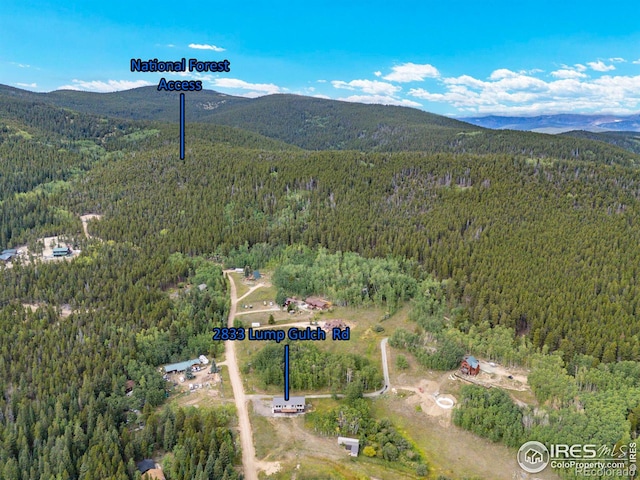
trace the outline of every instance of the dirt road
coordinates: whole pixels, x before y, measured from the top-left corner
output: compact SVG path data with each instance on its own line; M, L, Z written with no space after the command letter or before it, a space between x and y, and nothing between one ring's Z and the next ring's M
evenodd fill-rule
M244 473L245 480L258 480L257 469L252 430L247 405L247 399L244 392L242 381L238 367L234 341L225 341L226 358L225 361L228 369L238 415L239 429L242 452L242 458ZM236 286L231 275L226 275L230 283L230 290L231 303L228 321L228 326L233 327L238 302ZM249 294L253 289L248 292L243 297Z
M85 236L87 239L91 239L93 237L89 234L87 226L88 221L94 219L98 219L98 220L102 218L102 215L92 214L81 215L81 220Z

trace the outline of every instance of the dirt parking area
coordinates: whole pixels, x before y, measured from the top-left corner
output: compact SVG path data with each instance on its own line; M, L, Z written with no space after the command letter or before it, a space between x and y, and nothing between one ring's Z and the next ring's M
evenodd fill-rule
M220 373L211 374L209 364L198 372L192 372L195 378L187 379L184 373L168 374L167 381L174 385L174 393L173 395L180 406L210 406L219 401L233 401L232 397L225 399L221 389L221 383L222 381Z

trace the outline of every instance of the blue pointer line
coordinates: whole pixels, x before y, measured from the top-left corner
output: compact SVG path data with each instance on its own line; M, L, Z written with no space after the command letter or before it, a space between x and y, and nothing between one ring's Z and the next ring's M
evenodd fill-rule
M185 155L185 96L183 92L180 95L180 159L184 161Z
M284 348L284 400L289 402L289 345L285 345Z

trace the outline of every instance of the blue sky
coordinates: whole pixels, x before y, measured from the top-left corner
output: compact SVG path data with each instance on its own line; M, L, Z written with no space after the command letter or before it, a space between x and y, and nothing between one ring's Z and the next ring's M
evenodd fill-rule
M406 105L441 114L460 116L495 114L528 115L565 112L634 114L640 111L640 1L477 1L315 2L213 2L112 0L108 2L2 0L0 7L0 83L40 92L66 88L106 92L159 83L160 73L131 73L129 67L131 58L177 61L183 57L211 61L230 60L232 72L168 77L201 79L204 87L229 94L253 97L273 93L292 93L363 102Z

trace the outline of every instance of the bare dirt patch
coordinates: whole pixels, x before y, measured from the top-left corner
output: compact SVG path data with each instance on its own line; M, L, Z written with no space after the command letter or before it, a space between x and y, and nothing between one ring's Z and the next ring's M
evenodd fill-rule
M527 378L529 371L521 368L508 368L492 362L488 362L480 360L480 366L481 372L478 376L480 380L505 389L521 391L529 390Z
M181 406L188 406L203 407L210 406L217 403L232 402L234 397L225 397L221 388L222 376L218 373L211 374L208 366L197 372L193 372L194 378L188 379L181 373L176 373L168 375L168 382L174 383L174 391L176 403Z
M452 407L446 408L438 404L438 400L442 400L444 405L455 405L457 401L456 397L450 393L441 393L441 388L446 387L448 376L443 376L440 381L436 381L424 379L419 382L417 386L410 386L393 388L391 393L405 399L407 405L414 411L421 411L432 417L438 417L440 425L444 427L451 425Z
M274 475L280 471L281 467L281 463L277 461L272 462L264 461L256 461L256 465L259 471L263 471L268 476Z
M103 217L102 215L94 214L85 214L87 215L82 215L80 218L82 222L83 230L86 238L89 239L94 238L89 234L88 229L88 222L91 220L95 220L93 219L99 220Z
M46 237L36 240L43 245L41 259L45 261L58 261L71 259L77 257L81 253L80 250L72 250L72 254L68 256L54 257L53 252L53 248L70 246L67 237L63 236L54 236L50 237Z
M64 304L59 307L58 311L61 318L65 318L69 317L73 313L78 313L80 310L73 310L69 304ZM25 309L29 309L33 312L37 311L40 308L45 308L47 305L43 303L23 303L22 305Z

